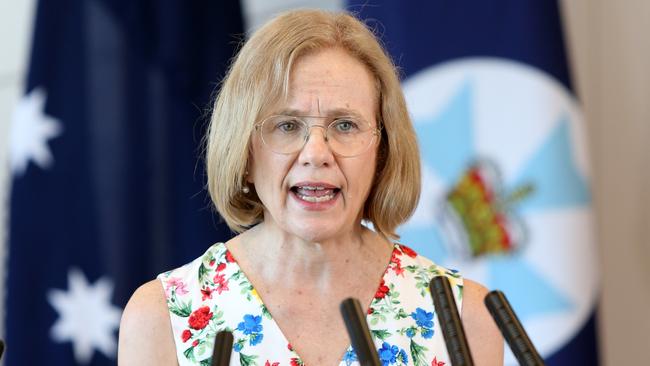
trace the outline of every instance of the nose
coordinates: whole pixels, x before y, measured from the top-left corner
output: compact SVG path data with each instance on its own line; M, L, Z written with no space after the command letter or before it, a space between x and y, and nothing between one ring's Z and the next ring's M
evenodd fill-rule
M327 142L327 127L319 125L312 125L307 132L306 141L299 155L299 160L300 164L317 166L330 165L334 159L333 154ZM316 132L318 129L320 133Z

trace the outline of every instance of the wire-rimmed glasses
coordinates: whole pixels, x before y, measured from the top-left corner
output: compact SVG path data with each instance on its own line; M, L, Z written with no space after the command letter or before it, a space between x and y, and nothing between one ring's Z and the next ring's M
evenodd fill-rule
M357 117L346 116L341 117L271 115L255 125L255 130L259 132L264 145L277 154L292 154L301 150L310 137L312 128L322 128L325 140L334 154L343 157L353 157L363 154L380 136L380 129ZM306 120L331 120L327 126L318 124L309 124Z

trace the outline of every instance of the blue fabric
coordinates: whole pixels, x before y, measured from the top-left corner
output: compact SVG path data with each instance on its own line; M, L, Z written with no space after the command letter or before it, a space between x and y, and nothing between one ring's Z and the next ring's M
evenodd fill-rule
M6 365L76 365L72 342L55 342L50 333L59 315L47 294L54 290L69 291L69 272L78 269L92 286L102 277L114 285L110 297L113 305L122 309L135 289L161 272L188 262L215 242L227 240L232 234L213 211L206 191L200 144L207 123L206 110L210 105L211 97L243 35L243 21L239 3L203 1L182 2L145 0L123 1L38 1L26 95L38 89L46 92L45 114L60 121L61 133L47 142L54 162L46 169L30 161L24 173L14 175L11 193L6 330L7 340ZM115 365L115 357L94 350L89 365Z

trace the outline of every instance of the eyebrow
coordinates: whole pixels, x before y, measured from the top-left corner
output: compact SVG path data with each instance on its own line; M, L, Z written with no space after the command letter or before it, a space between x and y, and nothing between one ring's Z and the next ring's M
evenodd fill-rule
M356 117L365 120L359 113L353 110L345 108L337 108L326 111L323 117L330 117L343 116ZM312 116L303 111L295 109L283 109L276 114L293 116L300 117L320 117L318 116Z

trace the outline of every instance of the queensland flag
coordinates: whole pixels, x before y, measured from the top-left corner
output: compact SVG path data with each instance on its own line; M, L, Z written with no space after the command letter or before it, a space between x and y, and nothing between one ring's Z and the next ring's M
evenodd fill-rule
M238 2L126 0L72 0L50 1L38 1L26 91L16 110L11 133L11 167L12 173L6 315L6 365L114 365L116 361L117 330L124 305L135 289L161 272L191 261L215 241L228 239L231 234L212 211L205 189L200 144L207 120L206 108L243 34L242 16Z
M585 140L585 123L572 89L557 1L550 0L430 1L402 2L386 0L355 0L348 4L348 9L357 13L376 29L403 75L403 87L420 142L423 167L422 196L415 214L401 230L402 240L442 265L457 269L490 288L504 291L548 365L597 365L598 361L594 317L598 289L592 216L589 166ZM516 364L512 354L506 353L506 364Z

